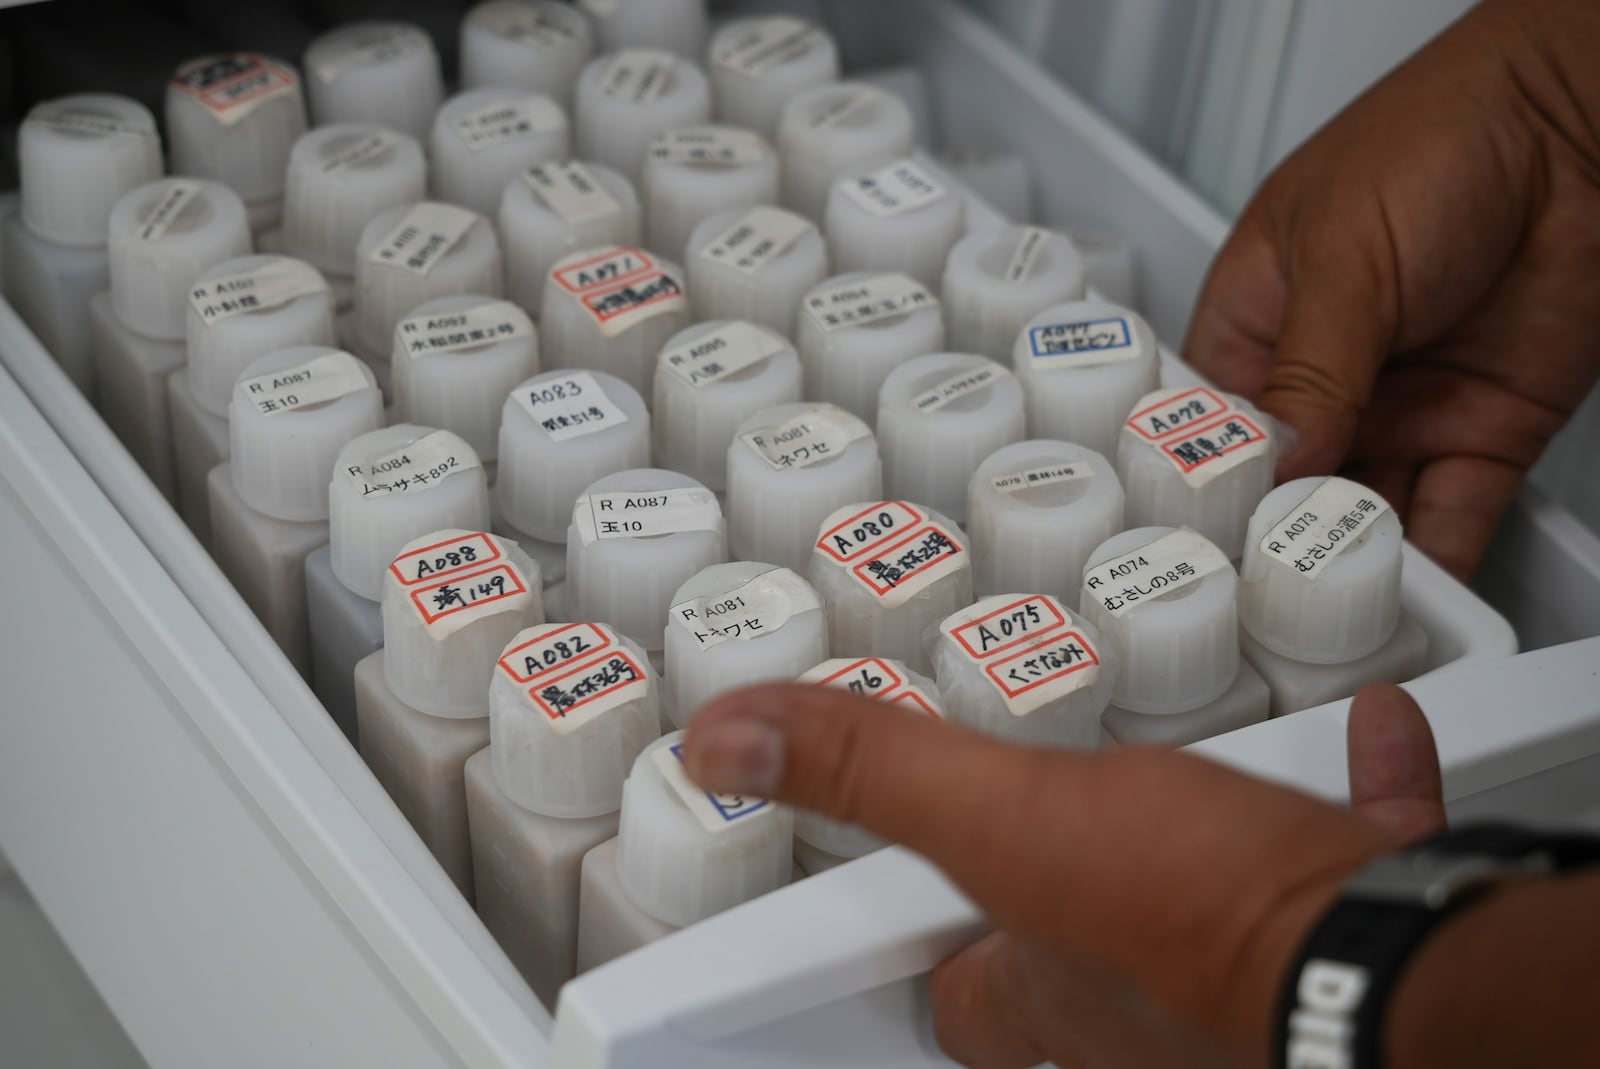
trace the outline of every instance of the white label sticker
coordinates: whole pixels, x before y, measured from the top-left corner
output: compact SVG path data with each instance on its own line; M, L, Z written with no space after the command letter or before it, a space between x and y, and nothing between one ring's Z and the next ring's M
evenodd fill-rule
M402 586L410 587L480 570L490 565L502 562L507 558L499 542L487 532L457 531L440 540L401 554L391 563L389 571Z
M1266 430L1223 396L1212 390L1203 387L1160 391L1129 417L1125 425L1164 454L1190 486L1200 487L1227 471L1268 451L1270 439Z
M665 162L730 167L758 164L770 158L772 153L760 135L753 131L724 127L670 131L655 140L649 150L648 159Z
M760 428L742 434L739 438L774 470L809 467L841 456L855 441L871 436L871 430L862 420L841 407L828 404L816 404L776 426Z
M526 313L513 303L502 300L482 304L456 312L443 312L414 316L401 320L396 329L397 341L407 355L417 357L435 353L457 353L511 340L530 337L533 333L533 326Z
M582 495L574 504L573 520L583 544L587 545L599 540L652 537L687 532L703 531L720 532L724 528L721 509L712 491L698 486L650 491L623 491Z
M317 407L363 389L376 388L362 368L360 360L347 352L337 351L318 356L305 363L275 372L239 381L234 389L246 402L265 415L274 415Z
M571 228L620 213L621 205L604 188L590 169L580 162L570 161L562 163L547 163L536 166L522 173L522 178L540 200Z
M547 11L517 3L481 4L471 18L502 38L540 47L558 47L577 42L578 36L573 27L564 20L552 17Z
M952 642L964 657L979 667L1014 716L1027 716L1049 703L1093 685L1098 679L1101 663L1096 649L1084 634L1075 627L1057 599L1040 595L1022 596L1004 595L985 599L946 618L940 625L941 633Z
M451 126L471 152L476 153L494 146L523 140L557 131L564 125L563 113L552 101L541 97L528 97L488 105L456 117Z
M496 668L522 687L527 702L557 734L570 734L611 710L649 695L651 680L647 667L619 641L612 629L602 623L545 624L520 633L524 640L503 653Z
M759 78L776 66L803 56L820 42L820 33L807 22L790 16L775 16L750 20L734 32L712 56L713 64L752 78Z
M1048 370L1090 367L1136 359L1144 354L1128 320L1122 316L1049 324L1027 329L1027 338L1034 368Z
M991 361L985 361L984 365L960 372L942 381L932 388L914 397L911 402L911 408L920 413L930 413L940 410L956 400L972 396L990 388L998 382L1010 376L1010 371Z
M206 326L240 314L263 311L279 307L302 296L328 292L328 284L317 270L305 262L287 257L276 257L257 268L195 284L190 291L190 304Z
M873 87L853 87L848 93L833 100L811 118L810 127L814 130L822 130L830 128L861 111L876 99L880 91Z
M612 246L575 262L557 265L551 272L550 279L573 295L589 313L605 336L612 337L649 318L687 309L687 302L681 285L664 270L653 256L642 249Z
M906 315L926 307L937 307L939 302L923 284L905 274L887 273L853 282L840 284L813 292L805 299L804 308L811 320L825 332L866 325L895 316Z
M1084 459L1022 470L991 478L990 485L999 492L1009 494L1029 489L1091 478L1093 474L1092 466Z
M67 107L41 107L33 110L25 118L25 123L38 123L59 130L88 136L103 137L125 134L140 136L152 136L155 132L153 128L116 117Z
M560 378L546 379L536 384L518 389L513 395L526 412L554 441L561 442L615 427L628 422L628 415L609 398L590 372L577 371Z
M371 262L405 269L426 276L464 236L481 217L467 209L435 202L416 204L407 211L392 230L375 247L369 257Z
M1097 599L1112 616L1119 617L1140 605L1185 588L1216 572L1232 568L1226 556L1208 539L1191 530L1180 529L1084 570L1083 597Z
M956 536L915 507L901 501L886 501L863 507L850 506L832 513L825 521L815 549L849 573L887 608L896 607L938 580L968 567L968 555Z
M844 194L868 213L880 217L891 217L923 208L947 195L944 187L921 165L910 159L903 159L868 175L842 181L840 187Z
M429 40L424 32L414 27L397 24L377 24L363 27L359 32L349 33L333 49L323 49L313 71L324 84L330 84L351 69L382 64L416 51L431 48Z
M342 174L376 159L399 143L401 136L386 130L379 129L358 138L337 151L334 155L325 158L321 165L322 173L330 175Z
M710 649L728 641L757 639L779 631L794 615L821 608L821 602L815 591L797 574L786 568L774 568L753 578L736 588L715 595L686 600L671 607L669 616L691 635L700 650Z
M178 178L169 180L161 195L140 221L136 236L139 241L155 241L162 237L201 191L201 185L198 181Z
M766 206L758 206L751 210L701 250L699 256L714 262L728 265L747 275L754 275L763 267L790 249L801 237L815 228L809 221L793 213Z
M235 53L204 58L181 66L172 79L172 87L202 103L222 125L232 126L272 99L298 94L298 79L291 69L272 62L260 55L248 53Z
M431 638L442 640L474 622L506 612L525 612L533 601L533 594L518 569L507 563L417 586L407 592L412 609L423 622Z
M683 344L663 350L659 357L659 367L675 376L688 386L699 389L754 366L785 350L789 345L784 339L770 331L744 321L731 321L712 331Z
M666 783L681 800L708 833L719 834L738 821L777 812L772 803L746 795L722 794L706 791L690 781L683 767L682 743L664 746L653 753L653 759Z
M1313 580L1317 579L1328 565L1369 531L1375 522L1391 510L1388 503L1368 488L1338 477L1329 477L1262 536L1259 547L1265 559L1277 562Z
M797 682L848 690L852 693L921 712L936 719L944 719L945 713L941 699L909 681L909 676L903 665L880 658L838 658L825 661L798 677Z
M650 50L625 50L616 54L603 73L599 89L603 97L625 100L640 105L651 103L660 97L665 90L677 62L669 53Z
M449 431L433 431L410 443L346 467L342 474L363 498L399 493L420 493L454 475L481 469L480 459L464 440Z
M1044 246L1050 232L1040 227L1025 227L1021 231L1016 245L1012 252L1003 276L1008 281L1021 281L1031 276L1038 257Z

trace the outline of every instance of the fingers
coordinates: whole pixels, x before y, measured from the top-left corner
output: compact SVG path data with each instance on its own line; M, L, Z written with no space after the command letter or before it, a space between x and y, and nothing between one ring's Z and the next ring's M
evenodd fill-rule
M1050 1060L1053 1052L1046 1052L1033 1040L1024 1009L1036 996L1029 986L1040 981L1017 956L1018 942L1006 933L994 933L941 963L929 977L936 1040L944 1052L956 1062L977 1069L1026 1069Z
M1265 384L1272 363L1274 342L1281 326L1284 304L1283 275L1273 242L1261 220L1268 210L1258 202L1246 210L1237 227L1213 262L1197 303L1182 354L1194 368L1224 390L1254 398Z
M1523 480L1526 471L1514 465L1476 457L1458 457L1436 461L1425 467L1418 478L1406 517L1408 537L1430 557L1463 582L1471 582Z
M1400 687L1376 683L1358 693L1352 705L1347 730L1351 808L1397 842L1410 842L1434 833L1445 825L1441 773L1431 728L1416 701Z

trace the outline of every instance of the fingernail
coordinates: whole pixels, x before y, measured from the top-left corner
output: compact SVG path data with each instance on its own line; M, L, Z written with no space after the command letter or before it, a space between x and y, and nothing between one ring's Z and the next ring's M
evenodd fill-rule
M1295 426L1279 418L1273 418L1274 430L1278 440L1278 454L1280 461L1291 459L1297 448L1301 439L1301 434Z
M697 734L687 752L687 772L701 786L712 791L749 794L759 797L772 797L780 787L784 760L784 736L776 726L753 717L727 720Z

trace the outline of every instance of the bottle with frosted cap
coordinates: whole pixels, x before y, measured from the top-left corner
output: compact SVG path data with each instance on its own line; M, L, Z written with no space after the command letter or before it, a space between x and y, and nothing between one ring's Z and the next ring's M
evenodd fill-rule
M838 80L840 69L838 51L830 33L810 21L784 15L737 18L725 23L712 37L708 49L708 71L718 121L752 130L768 138L775 135L784 105L799 92Z
M910 154L914 143L914 121L904 101L881 89L858 82L836 82L817 86L794 95L783 107L776 136L782 176L781 183L785 206L809 218L820 220L831 185L839 178L867 173Z
M1026 161L1018 154L1000 149L976 146L947 149L939 154L938 162L960 184L965 186L1007 220L1024 223L1033 218L1033 187L1031 174Z
M726 542L722 510L713 492L682 473L646 468L618 472L598 479L574 502L567 537L567 577L572 618L604 621L651 653L663 650L663 628L674 592L696 572L726 559Z
M1206 387L1159 389L1140 398L1119 433L1116 463L1126 497L1126 520L1134 526L1187 526L1205 536L1234 561L1243 554L1248 519L1271 487L1278 448L1272 422L1244 399Z
M560 106L548 96L515 89L493 87L467 90L449 99L440 109L433 123L430 145L432 195L437 199L460 205L493 219L509 182L528 167L569 158L567 119Z
M1245 537L1239 608L1242 653L1264 678L1272 696L1272 715L1278 716L1350 696L1369 682L1403 682L1421 673L1427 665L1428 636L1401 603L1402 533L1400 520L1388 502L1367 487L1338 477L1311 477L1287 482L1265 495L1251 517Z
M930 143L933 128L927 80L921 66L915 63L902 63L852 71L853 80L882 90L903 103L911 116L914 142L921 145Z
M734 208L708 216L695 226L689 238L687 259L689 294L697 319L731 318L754 321L788 336L795 331L795 313L803 297L829 275L828 252L820 232L810 221L790 211L767 205L748 208Z
M705 218L722 210L777 203L779 196L779 172L776 152L758 132L730 126L703 125L666 131L651 144L644 164L640 192L646 209L645 245L674 256L685 256L693 229Z
M169 500L176 495L175 459L172 453L167 378L185 362L184 337L190 286L202 271L219 262L250 253L251 242L243 203L235 192L215 182L174 177L141 186L119 200L111 213L109 235L110 290L90 301L91 344L99 408L107 423Z
M1084 298L1084 278L1082 259L1064 235L1040 227L1012 226L997 230L985 230L966 236L951 249L944 271L942 291L951 344L961 350L980 353L1002 362L1009 362L1018 333L1033 316L1054 305Z
M883 456L886 491L889 495L926 503L962 523L967 518L967 486L982 460L1002 447L1025 438L1024 402L1021 388L1010 371L986 357L960 353L934 353L908 360L889 374L880 391L876 431Z
M938 287L949 252L965 231L965 201L943 176L908 156L866 173L839 178L830 189L824 212L824 230L836 271L902 271L929 287Z
M577 157L612 167L632 181L638 181L651 143L664 132L711 121L710 87L704 73L691 60L654 48L632 48L599 55L585 66L576 85L573 121Z
M972 602L971 550L966 536L952 520L920 504L898 500L847 504L826 517L819 529L805 577L823 597L829 620L830 651L839 656L881 656L900 660L916 671L929 672L933 664L924 643L925 633L940 620Z
M560 986L575 975L581 866L586 853L617 835L624 781L640 752L659 736L659 681L641 648L605 624L580 622L532 627L513 637L499 658L488 687L491 745L466 763L466 794L480 917L546 1006L554 1006Z
M598 247L638 245L641 237L641 207L630 180L600 164L571 160L539 165L523 171L504 187L497 215L504 259L506 296L533 314L540 314L546 282L552 267L560 260L578 251Z
M460 74L462 86L468 89L495 86L515 88L549 96L564 108L569 108L578 74L593 52L593 34L588 20L570 5L549 0L487 0L472 7L462 21L460 43Z
M107 248L108 221L114 206L124 194L161 176L161 144L152 115L135 100L108 94L76 94L42 102L31 109L17 130L21 210L7 214L2 225L5 297L80 389L93 396L93 372L89 315L91 299L108 289L110 278Z
M407 543L426 533L444 529L486 530L489 526L488 492L482 463L468 444L452 432L402 423L369 432L348 441L339 452L325 486L330 522L329 545L311 553L306 560L306 584L310 621L314 688L326 708L351 740L355 742L354 665L383 644L380 599L386 570Z
M486 684L508 642L520 632L543 621L538 567L514 543L480 531L449 529L423 535L404 546L385 575L382 603L383 647L359 661L354 670L355 707L362 759L470 903L474 894L464 772L467 760L490 743L489 688Z
M706 40L706 5L704 0L580 0L578 5L590 18L596 35L597 50L604 52L640 48L660 48L697 61L704 53Z
M544 290L539 321L545 347L553 362L570 369L603 372L619 377L645 398L653 398L653 381L658 355L668 340L691 324L682 268L638 247L605 246L582 250L561 258L550 270Z
M640 753L625 783L618 837L590 851L583 861L577 964L580 973L624 954L665 935L786 885L794 876L792 810L750 796L715 794L702 790L688 779L681 762L683 732L664 736Z
M654 379L653 429L655 462L688 475L716 491L727 487L727 455L740 424L753 411L801 399L801 371L793 345L780 333L744 320L700 322L676 334L662 349Z
M1006 445L980 462L968 485L967 530L972 543L974 587L980 597L1016 590L1042 590L1071 608L1077 608L1084 564L1095 548L1123 527L1124 496L1113 465L1098 452L1070 442L1037 439Z
M947 616L932 631L933 658L939 690L954 721L1017 743L1093 750L1101 744L1101 716L1108 705L1119 666L1119 653L1098 629L1052 596L1011 593L988 597Z
M1087 288L1093 290L1103 300L1129 309L1136 308L1137 291L1133 250L1126 238L1108 229L1082 226L1068 226L1065 232L1083 261Z
M1121 306L1090 300L1055 305L1030 318L1017 335L1011 354L1011 364L1024 389L1030 435L1076 442L1109 457L1114 456L1125 417L1138 401L1159 386L1160 358L1154 332L1139 315Z
M909 359L945 349L945 331L939 300L927 286L903 273L847 272L826 280L803 297L795 326L806 397L841 405L870 425L876 423L880 388L891 372Z
M1093 551L1082 574L1081 613L1119 652L1110 704L1102 719L1108 735L1121 744L1149 743L1181 746L1266 720L1268 713L1268 690L1258 673L1239 657L1236 573L1221 550L1193 530L1144 526L1113 535Z
M876 500L882 496L882 469L876 442L868 425L836 405L809 402L779 405L753 413L739 425L726 455L729 537L733 554L741 559L770 561L798 572L805 572L815 546L815 534L829 515L851 502Z
M452 431L462 437L485 463L497 459L502 408L512 388L539 370L538 338L528 314L509 301L474 294L436 298L417 307L396 325L391 359L396 417L400 420Z
M376 216L389 209L414 203L426 196L426 164L420 143L414 138L374 125L345 123L317 127L296 141L290 153L286 182L283 240L285 251L313 264L331 278L352 279L356 272L356 247L364 227Z
M345 442L383 426L382 398L370 369L351 354L316 345L293 347L263 355L246 366L232 392L229 414L229 459L211 470L206 480L213 558L303 676L311 673L305 568L308 555L329 542L327 476Z
M305 50L304 67L312 119L317 127L337 123L365 123L379 125L423 140L444 95L440 61L430 36L418 26L403 22L367 21L342 25L315 38Z

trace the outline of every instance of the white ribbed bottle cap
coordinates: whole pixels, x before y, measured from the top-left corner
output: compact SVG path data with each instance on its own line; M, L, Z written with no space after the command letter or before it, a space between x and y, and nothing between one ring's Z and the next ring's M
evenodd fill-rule
M1115 649L1091 624L1050 596L1009 593L983 599L941 620L932 634L936 678L951 719L987 733L1019 743L1090 750L1100 746L1100 718L1109 702L1120 659Z
M945 331L939 301L929 288L906 274L852 272L831 277L804 296L796 322L796 338L802 363L805 396L840 405L871 425L877 420L878 400L883 382L896 367L913 358L945 349Z
M951 344L961 350L979 353L1007 363L1021 329L1033 316L1055 305L1084 298L1083 262L1064 235L1038 227L1012 226L971 234L953 246L946 264L942 289Z
M461 24L460 73L462 86L467 89L494 86L514 88L549 96L564 107L570 107L573 89L582 66L592 57L593 35L588 20L569 4L545 0L488 0L471 8Z
M866 174L844 177L833 184L826 200L824 230L834 269L841 271L904 272L930 288L939 286L948 253L965 231L964 199L948 180L912 158L903 158Z
M962 523L967 517L967 486L980 463L1001 447L1024 439L1026 430L1022 389L1007 368L981 356L958 353L938 353L917 357L899 366L887 377L880 392L876 430L884 460L886 494L928 504Z
M615 245L638 246L641 234L641 206L630 182L616 171L600 165L574 160L531 167L506 185L497 212L505 266L506 295L532 314L539 314L549 271L560 259L580 250Z
M373 218L362 231L356 250L356 309L359 338L368 356L380 358L390 351L393 333L399 321L424 303L435 298L465 293L499 297L503 294L502 267L499 245L493 226L483 216L454 205L429 201L389 209Z
M1272 424L1256 408L1238 397L1205 387L1162 389L1141 397L1119 433L1116 463L1126 497L1126 521L1133 526L1185 526L1196 530L1218 546L1232 560L1238 560L1244 548L1246 527L1251 515L1271 487L1278 447Z
M752 208L736 208L715 213L697 224L689 237L687 262L690 299L697 319L744 319L759 323L790 337L794 332L796 312L803 297L829 275L828 253L819 230L804 217L777 207L760 205Z
M432 195L440 200L458 204L493 219L507 187L523 170L540 164L565 160L569 155L567 120L559 105L551 97L508 88L470 89L451 98L440 109L434 121L430 142Z
M168 85L165 103L166 126L174 173L215 180L235 190L248 203L282 196L291 146L306 130L305 104L298 74L286 63L257 53L239 52L205 56L180 65Z
M903 100L879 88L855 81L821 85L793 96L783 107L777 133L784 202L789 208L812 219L820 219L833 182L840 178L866 173L907 155L914 145L914 120Z
M1398 516L1382 497L1362 485L1337 477L1312 477L1291 481L1267 493L1251 517L1245 540L1240 611L1242 626L1267 649L1293 660L1316 664L1338 664L1368 656L1389 641L1399 623L1402 531Z
M232 478L239 497L255 511L281 520L307 522L329 519L328 478L341 449L352 439L383 426L384 416L381 395L371 370L353 355L321 345L295 347L267 354L248 363L239 378L228 413Z
M1018 334L1012 352L1011 364L1024 387L1030 435L1072 441L1109 456L1114 456L1123 422L1138 400L1159 386L1159 352L1153 332L1143 319L1127 308L1095 301L1080 301L1052 306L1030 319Z
M506 398L516 385L539 371L538 339L529 316L509 301L474 294L440 298L421 304L396 325L391 359L395 412L398 420L452 431L465 439L482 460L494 460L498 454L500 423Z
M667 468L685 473L715 491L727 487L727 452L742 421L753 411L801 400L801 374L797 354L787 339L772 330L744 321L714 321L692 325L674 336L662 349L654 379L653 431L655 461Z
M513 637L500 656L488 686L492 769L497 786L520 806L547 816L576 819L614 812L623 804L623 784L640 752L659 735L658 682L642 649L605 624L581 622L530 627Z
M753 131L727 126L704 125L668 131L652 142L644 166L640 190L646 209L645 245L674 257L685 257L693 229L704 219L722 210L776 203L780 194L777 155L768 142Z
M316 126L338 123L368 123L382 126L423 140L444 95L439 59L430 36L418 26L403 22L367 21L342 25L314 39L306 49L304 64L311 114Z
M713 492L683 474L646 467L615 473L593 482L575 502L567 536L569 593L573 618L605 621L652 653L663 648L663 628L674 591L698 571L726 559L724 526L721 509Z
M515 530L544 541L564 544L575 501L591 483L608 474L646 466L650 460L650 415L636 390L616 377L599 372L557 371L543 373L516 386L502 406L496 500L501 515Z
M805 576L823 597L829 618L830 650L840 656L882 656L901 660L920 672L932 670L924 635L935 623L972 601L971 553L967 537L955 523L929 508L903 501L856 502L835 511L823 520Z
M201 273L191 286L186 314L187 372L196 402L213 415L226 417L237 380L246 366L261 355L296 346L332 346L334 342L334 308L331 292L325 278L310 264L285 256L259 255L227 260Z
M1083 260L1087 288L1094 290L1104 300L1129 309L1135 308L1137 292L1134 257L1131 245L1120 235L1101 229L1072 226L1066 229L1067 236Z
M1196 709L1218 699L1233 685L1239 663L1236 573L1220 549L1192 530L1146 526L1119 533L1096 548L1085 566L1081 597L1081 613L1121 654L1111 700L1119 708L1142 714L1176 714Z
M979 464L968 485L967 531L972 542L974 586L979 597L1016 590L1039 590L1076 609L1084 564L1092 550L1123 527L1124 495L1113 465L1103 455L1073 443L1050 440L1030 440L1002 447Z
M654 48L607 52L587 63L576 86L573 121L577 157L603 163L637 182L652 141L669 130L708 122L711 117L710 89L705 75L692 61Z
M128 192L162 176L161 144L153 115L142 105L128 97L93 93L64 96L41 103L31 109L17 131L22 218L29 230L47 242L74 247L104 247L107 242L107 223L115 204Z
M539 566L513 541L479 531L445 529L421 536L405 545L385 573L381 598L384 646L384 677L394 695L409 707L433 716L468 720L489 715L489 687L485 685L506 647L521 630L544 622Z
M768 138L775 136L784 105L799 92L838 80L840 69L838 50L830 34L816 24L791 16L778 15L741 18L729 21L712 37L708 50L708 69L718 121L753 130Z
M201 272L222 261L250 253L251 240L243 202L235 192L217 183L198 179L168 178L136 188L118 201L110 216L108 249L112 306L119 322L136 333L156 340L183 341L190 286Z
M371 219L389 209L416 202L426 195L426 165L421 147L414 138L371 125L343 124L319 127L300 138L293 147L288 164L283 241L285 250L330 274L347 277L355 275L355 249L362 231Z
M661 738L639 754L624 787L617 851L618 876L626 895L638 909L662 922L681 928L786 885L792 876L793 816L790 809L746 796L720 795L700 790L687 777L681 766L682 731Z
M551 269L544 289L539 320L545 346L553 360L568 368L607 372L624 380L645 398L653 397L653 380L658 354L668 340L691 324L682 268L634 246L606 246L582 250L562 258Z
M612 52L623 49L660 48L697 61L704 55L706 39L706 5L704 0L580 0L579 5L591 18L599 51Z
M875 438L865 423L838 406L819 402L778 405L752 414L739 425L726 455L728 520L731 552L744 559L770 561L803 573L807 568L822 522L836 510L852 502L876 500L882 496L882 469Z
M686 727L698 709L720 694L760 682L790 680L828 655L827 624L819 595L794 571L766 563L742 561L712 565L690 578L674 593L665 627L665 677L672 696L666 707L670 718L679 727Z
M488 492L480 460L467 443L454 433L401 423L367 433L349 441L337 456L328 489L332 570L337 578L351 591L374 602L380 598L385 570L407 543L425 533L450 528L486 530L489 524Z

